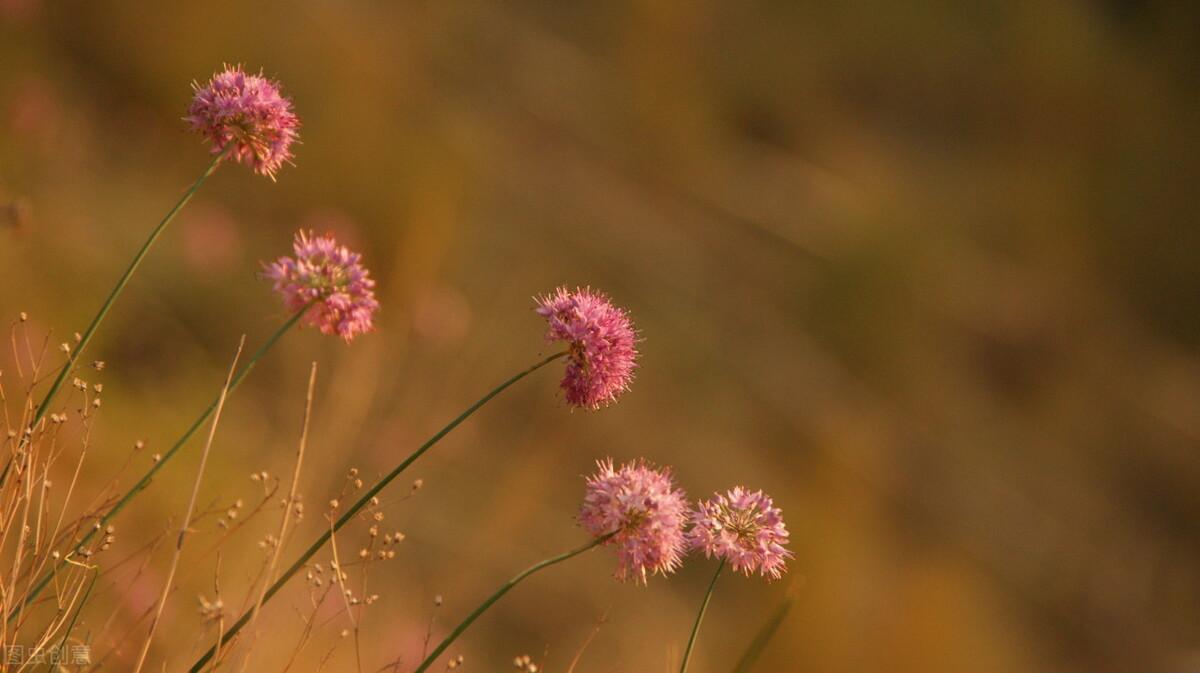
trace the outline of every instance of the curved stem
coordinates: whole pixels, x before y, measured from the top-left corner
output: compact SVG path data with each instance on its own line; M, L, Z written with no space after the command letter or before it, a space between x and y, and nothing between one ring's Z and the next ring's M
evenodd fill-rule
M141 479L130 488L97 523L82 538L76 545L76 551L81 551L86 544L114 518L134 497L148 486L153 477L184 445L204 423L219 405L221 398L220 394L200 415L184 433L154 464ZM235 389L254 366L286 332L300 320L309 307L305 307L294 314L271 335L229 382L229 393ZM7 616L10 621L26 606L30 604L53 578L56 569L50 569L30 591L22 603ZM60 566L66 564L71 554L67 554L60 562Z
M76 364L103 319L161 233L191 199L201 186L215 171L229 150L216 155L205 171L182 196L154 229L134 256L125 272L120 278L82 335L79 342L68 354L68 358L37 408L29 427L34 428L45 414L51 402ZM30 434L23 434L22 445L27 439Z
M726 561L722 559L709 585L706 593L699 610L684 653L680 669L680 673L686 673L698 634L701 623L704 617L715 587L715 585L725 566Z
M551 355L505 381L477 401L429 439L368 490L327 530L318 537L263 595L262 604L268 602L283 586L293 576L329 541L331 537L354 517L367 503L417 459L487 402L512 385L546 365L566 355L565 351ZM196 661L188 673L198 673L214 655L218 647L225 646L251 618L253 610L248 610L219 638L217 643Z
M610 533L593 540L582 546L554 557L546 559L526 569L508 581L474 610L437 646L412 673L422 673L427 670L440 655L480 616L506 593L528 576L540 570L566 560L591 549L607 541L614 533Z

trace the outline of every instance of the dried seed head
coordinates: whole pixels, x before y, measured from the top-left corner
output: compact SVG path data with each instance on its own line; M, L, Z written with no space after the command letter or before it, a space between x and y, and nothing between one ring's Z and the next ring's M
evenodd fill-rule
M202 618L207 621L216 621L220 619L224 616L223 602L219 597L212 601L207 600L203 595L197 596L200 604L199 611Z

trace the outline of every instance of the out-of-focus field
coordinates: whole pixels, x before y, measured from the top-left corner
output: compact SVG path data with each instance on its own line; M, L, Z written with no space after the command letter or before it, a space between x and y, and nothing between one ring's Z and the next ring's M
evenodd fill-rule
M573 520L591 462L605 456L669 463L693 498L740 483L772 493L786 514L796 555L783 582L723 578L708 615L692 672L727 672L781 601L794 603L754 671L857 672L1200 671L1200 207L1200 10L1186 2L835 3L644 0L618 3L492 2L64 2L0 0L0 320L28 311L33 329L81 330L150 228L206 163L205 147L182 123L192 81L238 61L282 81L304 123L296 161L274 184L239 167L223 167L161 240L93 343L89 357L106 360L104 402L80 489L89 499L123 466L136 439L147 441L122 479L144 470L216 393L241 333L253 348L286 316L266 283L256 281L258 262L284 253L297 226L334 231L365 252L383 303L377 331L348 346L310 330L289 334L229 401L200 498L202 507L258 502L252 471L290 472L311 360L321 366L303 487L307 513L285 563L322 529L321 512L353 466L370 482L493 385L547 352L530 297L564 283L601 287L630 309L644 336L640 375L620 404L598 413L570 412L548 371L504 394L447 439L387 492L385 529L407 534L396 559L372 568L360 639L365 671L402 657L411 668L435 607L438 636L502 581L529 564L583 540ZM715 563L694 556L677 575L642 588L611 581L612 557L601 550L536 576L487 613L452 649L468 671L506 671L523 652L562 673L600 617L608 617L575 671L669 671ZM198 524L151 656L152 669L183 670L213 638L194 596L212 596L217 528L212 517ZM195 474L201 441L194 441L117 523L116 561L178 524ZM98 586L79 633L106 633L92 653L106 652L157 597L170 552L164 543L124 587ZM302 577L264 611L247 671L279 671L297 642L308 597ZM234 612L265 557L255 543L278 525L272 513L255 519L220 551L220 591ZM343 617L323 624L291 670L312 672L335 644L325 670L356 670ZM142 640L142 626L102 670L126 671ZM353 555L367 535L365 522L338 536L339 553ZM400 503L417 476L425 488Z

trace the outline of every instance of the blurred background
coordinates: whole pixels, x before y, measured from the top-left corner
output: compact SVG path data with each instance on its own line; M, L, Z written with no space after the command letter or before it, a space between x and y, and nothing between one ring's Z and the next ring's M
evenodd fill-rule
M104 362L105 402L80 488L88 500L131 460L121 479L130 484L216 394L241 333L253 349L287 316L266 283L255 281L259 262L286 253L297 227L332 231L365 253L383 304L377 331L348 346L310 330L288 334L229 402L200 497L204 507L261 499L251 472L290 475L311 361L321 364L302 490L309 512L283 558L288 563L325 525L320 514L353 467L370 483L486 390L547 352L531 297L562 284L601 287L632 312L644 338L639 378L620 404L596 413L571 412L556 391L557 371L544 371L493 401L387 490L384 528L407 534L396 559L373 567L365 593L381 597L361 614L362 670L414 665L431 618L436 639L516 570L581 542L573 518L594 459L644 457L672 467L692 498L740 484L767 490L786 513L796 557L780 583L729 575L718 585L691 671L727 672L786 600L791 608L753 670L822 672L1200 671L1200 208L1200 7L1187 2L837 2L634 0L622 2L63 2L0 0L0 315L61 336L82 329L147 232L208 162L205 144L182 123L191 87L228 61L281 80L304 123L296 161L272 182L237 166L223 166L161 240L89 349ZM638 587L613 583L611 554L600 550L534 577L490 611L452 649L468 671L507 671L520 653L561 673L603 619L576 672L673 671L714 562L695 557L675 576ZM183 671L215 635L194 600L219 578L225 604L236 613L265 556L255 543L277 527L277 514L262 514L223 546L220 565L203 551L221 535L212 517L198 524L150 662ZM164 544L115 585L100 584L80 625L108 670L127 670L143 634L118 642L155 599L170 555ZM194 440L118 523L118 558L134 553L183 513L202 443ZM298 642L310 596L301 577L265 611L248 670L281 670ZM345 618L330 611L290 670L357 670ZM339 551L352 555L368 534L362 521L339 534Z

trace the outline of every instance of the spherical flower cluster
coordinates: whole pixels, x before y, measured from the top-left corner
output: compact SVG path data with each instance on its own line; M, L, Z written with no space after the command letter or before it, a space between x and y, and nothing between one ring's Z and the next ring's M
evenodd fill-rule
M675 488L669 470L657 470L641 461L626 464L615 470L610 459L597 462L598 472L586 480L586 493L579 517L580 524L594 537L612 534L604 543L615 547L618 559L617 579L646 583L649 574L660 573L665 575L674 571L680 565L687 541L683 529L687 516L688 506L684 492Z
M706 557L715 556L729 562L733 569L749 576L757 571L763 576L779 579L785 570L786 560L794 555L784 547L788 541L788 533L782 519L781 510L773 505L772 499L761 491L751 492L736 486L725 494L715 494L713 498L700 503L692 515L692 527L688 535L690 546L704 551Z
M569 358L561 384L567 401L575 406L594 410L611 403L629 387L636 364L636 332L626 312L615 306L601 293L581 288L571 292L563 286L550 295L538 299L537 313L546 318L548 325L546 339L550 341L566 341L569 345Z
M293 157L290 147L298 138L299 119L293 112L291 100L282 95L278 84L258 75L249 75L239 66L228 67L217 74L205 85L193 84L194 97L185 120L191 124L192 130L201 133L210 140L213 154L229 151L229 159L251 166L255 172L274 178L275 173Z
M281 257L275 262L264 265L263 277L273 280L275 290L282 296L287 307L294 312L310 306L303 319L305 323L319 328L322 333L340 335L347 343L357 335L373 329L373 316L379 306L373 291L375 283L361 263L361 256L336 242L332 235L314 237L311 232L300 231L296 234L293 246L295 257Z

